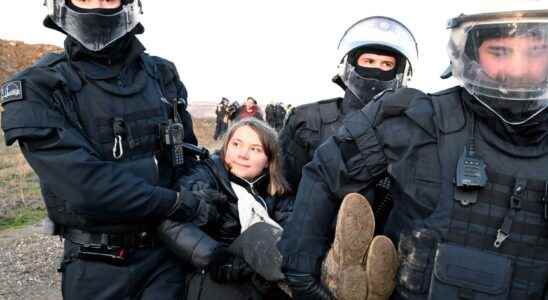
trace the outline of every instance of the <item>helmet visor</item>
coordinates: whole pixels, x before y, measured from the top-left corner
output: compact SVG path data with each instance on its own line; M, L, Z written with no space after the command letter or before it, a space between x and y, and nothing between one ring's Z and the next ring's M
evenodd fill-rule
M104 14L92 11L88 12L84 12L76 11L67 6L64 0L47 0L48 14L52 21L58 26L88 49L92 51L100 51L112 43L130 32L139 23L140 7L139 1L128 1L129 3L123 5L121 9L113 14Z
M529 18L519 15L500 17L493 15L491 19L480 18L476 21L470 18L452 30L449 46L449 53L453 67L453 74L463 82L465 88L478 99L481 103L500 116L504 121L514 124L523 123L530 119L548 106L548 18Z

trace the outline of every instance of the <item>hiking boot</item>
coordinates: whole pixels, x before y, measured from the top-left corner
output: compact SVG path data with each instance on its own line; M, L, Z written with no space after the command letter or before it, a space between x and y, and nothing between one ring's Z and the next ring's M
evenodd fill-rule
M374 300L384 300L389 299L396 285L396 276L399 265L398 255L395 246L389 238L385 236L376 236L369 247L365 263L365 267L367 279L367 298L363 298L361 299Z
M366 269L364 263L369 246L373 238L375 223L372 209L366 198L356 193L352 193L345 196L342 203L338 214L334 241L332 247L329 251L324 262L322 279L328 288L333 292L337 299L358 299L362 300L366 298L368 285L366 284L367 276Z

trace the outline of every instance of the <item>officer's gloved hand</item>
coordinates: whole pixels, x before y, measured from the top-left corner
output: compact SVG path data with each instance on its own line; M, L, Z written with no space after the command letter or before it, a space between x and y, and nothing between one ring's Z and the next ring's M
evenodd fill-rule
M207 268L212 279L219 283L224 283L239 282L248 278L254 273L250 266L245 261L245 260L229 252L226 247L218 247L215 251Z
M285 272L287 284L291 290L293 299L300 300L335 300L335 298L329 290L324 286L319 278L317 278L310 274L294 272Z
M218 222L219 218L219 206L226 201L226 196L218 191L210 189L206 189L189 191L183 188L179 191L178 197L171 214L169 214L168 219L181 222L191 222L199 226L207 224L214 224Z

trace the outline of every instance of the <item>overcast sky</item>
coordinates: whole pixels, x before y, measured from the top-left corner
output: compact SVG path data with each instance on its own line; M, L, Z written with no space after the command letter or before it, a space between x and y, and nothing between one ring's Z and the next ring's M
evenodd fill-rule
M411 85L430 92L456 84L453 80L440 81L439 75L448 64L446 49L448 33L445 28L447 19L478 5L490 7L506 0L415 1L397 0L368 1L364 0L339 0L335 1L291 0L263 1L254 0L230 1L196 0L181 1L165 0L142 0L145 12L142 21L146 29L145 34L140 37L150 53L172 60L177 65L183 81L188 88L190 101L218 101L223 95L232 100L241 100L248 95L256 97L260 102L281 101L286 103L299 104L316 101L341 94L341 90L329 81L336 71L337 59L335 55L338 42L347 27L362 18L374 15L385 15L398 19L413 31L419 45L420 62ZM0 38L35 43L47 43L62 46L63 35L43 27L41 23L46 11L42 6L43 0L25 0L11 1L1 0Z

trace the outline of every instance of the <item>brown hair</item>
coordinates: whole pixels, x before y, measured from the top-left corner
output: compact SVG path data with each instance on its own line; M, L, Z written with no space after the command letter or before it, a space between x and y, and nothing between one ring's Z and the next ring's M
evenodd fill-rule
M220 156L222 161L225 162L225 157L229 142L236 130L242 127L247 126L256 132L258 136L268 159L269 180L267 193L271 196L280 196L289 193L291 190L288 183L282 173L280 152L277 132L269 126L266 123L255 118L247 118L233 124L229 129L223 140L223 144L220 150Z
M256 105L257 105L257 101L252 97L250 96L248 97L247 97L246 101L249 100L250 100Z

